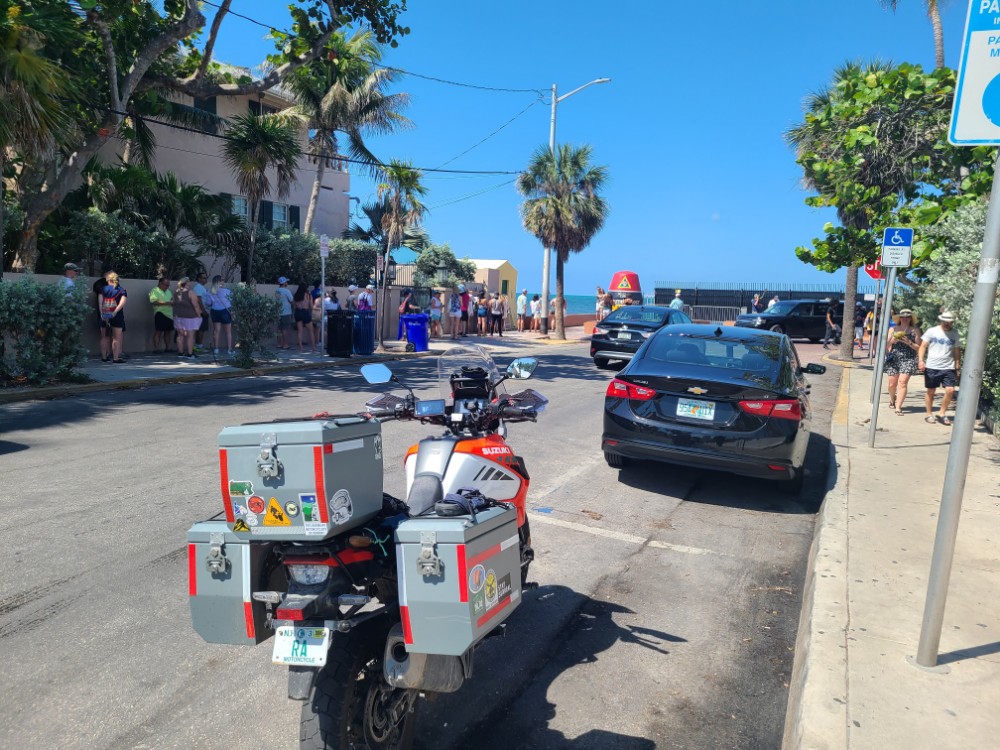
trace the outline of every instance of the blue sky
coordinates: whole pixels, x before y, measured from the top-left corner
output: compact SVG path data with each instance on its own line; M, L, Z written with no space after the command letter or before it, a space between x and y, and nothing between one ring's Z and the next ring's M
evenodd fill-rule
M619 6L590 0L471 2L467 0L411 0L402 21L412 29L396 49L386 49L384 63L427 76L490 87L543 90L545 103L536 94L481 91L409 77L401 78L395 88L410 94L413 131L369 141L379 158L410 159L417 167L437 167L488 136L527 107L527 111L482 144L447 165L447 169L516 171L524 168L535 149L548 143L550 110L546 99L554 82L562 94L598 77L611 77L612 83L589 87L558 106L557 142L592 145L595 162L607 166L610 178L605 195L612 211L602 232L566 265L567 293L591 294L596 284L606 286L615 270L634 269L650 292L655 282L725 281L827 283L842 281L843 273L828 275L798 261L793 249L819 235L832 213L807 207L793 155L783 142L781 133L800 118L802 97L828 83L833 69L845 60L875 57L933 67L933 40L922 0L901 0L896 14L883 10L876 0L729 2L661 0ZM543 254L539 242L522 228L512 176L427 174L427 228L435 242L448 242L459 257L508 259L519 269L519 286L540 290ZM235 17L226 19L216 57L245 66L258 64L272 47L261 28ZM942 1L947 65L957 68L966 7L961 0ZM232 9L284 29L288 19L281 2L236 0ZM375 184L361 176L352 176L352 194L366 201L374 198Z

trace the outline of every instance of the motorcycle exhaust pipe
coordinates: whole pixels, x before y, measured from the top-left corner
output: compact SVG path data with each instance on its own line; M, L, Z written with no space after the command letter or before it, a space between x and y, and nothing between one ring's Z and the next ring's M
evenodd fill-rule
M416 689L430 692L449 693L457 691L472 673L472 649L462 656L457 656L411 653L406 650L401 625L397 624L390 631L386 644L384 659L384 676L388 684L395 688Z

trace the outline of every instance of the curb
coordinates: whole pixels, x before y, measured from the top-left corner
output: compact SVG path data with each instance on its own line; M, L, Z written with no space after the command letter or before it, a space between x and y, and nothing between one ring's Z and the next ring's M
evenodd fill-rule
M46 387L8 393L0 392L0 404L37 400L46 400L103 391L140 389L152 386L215 380L222 380L276 374L313 369L325 369L415 358L440 356L444 350L430 350L425 352L362 356L357 356L326 362L322 361L257 367L244 370L233 370L218 372L136 379L112 382L100 382L75 385L71 384Z
M849 623L847 567L848 555L848 506L850 471L850 455L847 442L849 426L847 419L831 419L830 468L836 470L835 482L828 490L816 522L816 530L809 554L791 678L781 750L841 750L848 747L848 678L846 641ZM846 413L850 390L850 368L845 369L833 414Z
M825 363L842 367L846 369L857 368L870 368L873 366L869 364L863 359L861 360L852 360L850 361L837 359L831 354L824 354L821 359Z

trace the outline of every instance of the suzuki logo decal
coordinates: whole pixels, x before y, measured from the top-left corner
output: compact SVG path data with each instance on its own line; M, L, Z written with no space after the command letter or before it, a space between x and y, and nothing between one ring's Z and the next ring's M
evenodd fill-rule
M708 393L708 390L703 388L697 387L691 387L687 389L687 392L697 395L702 395Z

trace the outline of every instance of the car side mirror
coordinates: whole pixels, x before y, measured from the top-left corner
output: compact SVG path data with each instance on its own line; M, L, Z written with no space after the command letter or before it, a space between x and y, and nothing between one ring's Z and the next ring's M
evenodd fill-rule
M801 374L811 374L820 375L825 374L827 369L826 366L813 363L810 363L798 369Z

